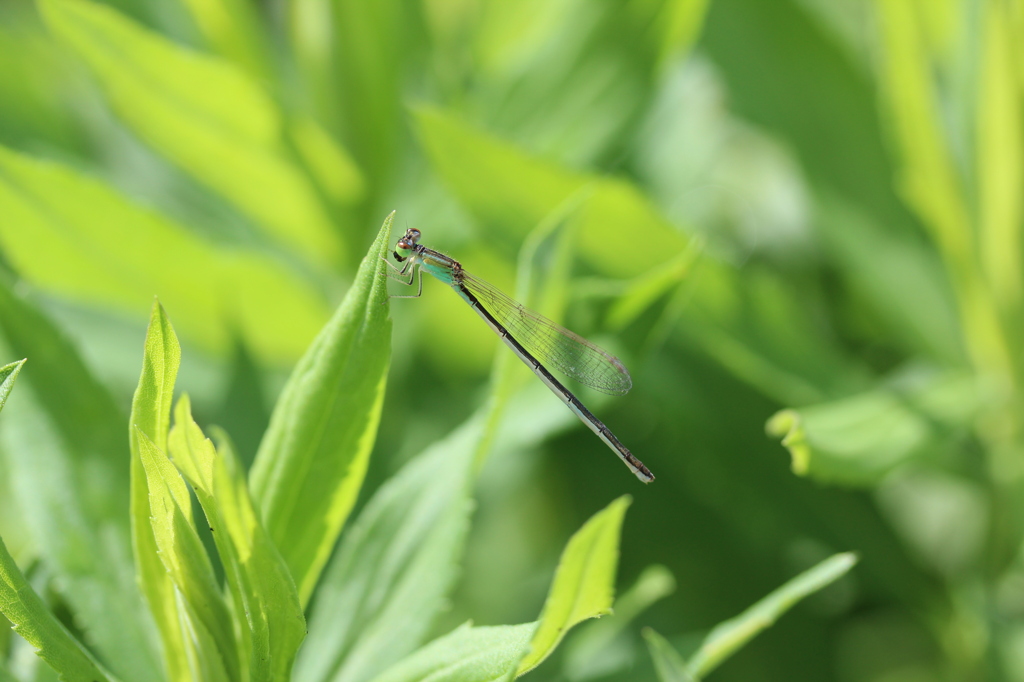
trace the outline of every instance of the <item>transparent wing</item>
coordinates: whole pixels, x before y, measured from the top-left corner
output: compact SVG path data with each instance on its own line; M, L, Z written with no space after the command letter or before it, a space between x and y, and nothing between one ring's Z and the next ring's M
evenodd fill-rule
M463 271L463 283L480 301L487 310L529 352L546 367L552 367L581 383L608 394L621 395L629 391L632 385L631 378L628 371L618 359L585 339L521 305L491 285Z

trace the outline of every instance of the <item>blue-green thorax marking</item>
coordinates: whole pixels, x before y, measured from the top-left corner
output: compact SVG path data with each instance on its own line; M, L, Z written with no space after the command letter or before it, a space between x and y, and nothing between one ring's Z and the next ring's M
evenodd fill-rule
M406 269L410 267L420 267L428 273L441 281L454 286L458 283L461 283L462 267L459 262L443 254L417 243L421 234L419 230L409 229L396 245L394 256L401 263L407 260L412 261L406 264Z

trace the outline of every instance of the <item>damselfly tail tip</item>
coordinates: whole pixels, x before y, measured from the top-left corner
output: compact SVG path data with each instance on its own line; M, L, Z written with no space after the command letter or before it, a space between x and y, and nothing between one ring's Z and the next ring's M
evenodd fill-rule
M646 484L653 482L655 477L648 468L637 460L636 465L630 467L639 480Z

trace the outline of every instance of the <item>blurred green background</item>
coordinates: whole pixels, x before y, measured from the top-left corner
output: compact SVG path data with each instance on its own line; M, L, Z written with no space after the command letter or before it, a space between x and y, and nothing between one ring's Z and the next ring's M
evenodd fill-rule
M127 458L126 411L138 376L147 311L158 295L184 343L180 388L191 393L199 423L223 425L250 462L283 380L343 294L384 215L397 208L397 225L422 229L424 244L451 254L473 272L617 353L631 370L635 388L623 399L580 395L659 478L645 488L524 369L495 447L481 473L463 575L438 634L471 617L479 625L533 620L565 540L586 518L625 491L635 496L624 529L619 579L623 591L651 564L664 564L676 576L676 592L636 617L598 660L571 638L531 679L654 680L639 629L649 624L687 653L705 631L834 551L857 550L863 559L852 575L801 605L713 674L717 680L825 680L878 682L1024 680L1024 444L1018 387L1024 376L1021 93L1024 86L1024 3L1019 0L308 0L6 0L0 4L0 363L30 358L0 427L0 535L42 589L50 580L36 538L47 494L19 495L26 459L63 448L81 457L80 477L99 476L89 458L107 445ZM493 361L508 354L458 297L429 281L419 301L392 300L396 336L384 414L363 498L418 451L468 419L488 398ZM33 348L21 333L32 316L49 319L69 345ZM124 420L81 436L79 423L102 413ZM61 369L58 384L31 378L45 362ZM96 395L91 416L63 407ZM93 504L128 505L121 492ZM0 636L0 654L15 651L9 636Z

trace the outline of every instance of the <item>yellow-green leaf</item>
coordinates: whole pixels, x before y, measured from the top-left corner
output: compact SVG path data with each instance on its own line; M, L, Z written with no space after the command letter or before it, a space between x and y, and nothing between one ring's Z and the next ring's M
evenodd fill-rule
M384 673L373 679L373 682L509 682L513 679L516 665L526 651L537 624L530 623L518 625L485 627L475 627L465 624L448 634L435 640L412 655L395 664Z
M185 643L183 617L178 611L174 585L160 558L150 519L150 492L139 437L140 433L158 447L166 447L174 385L180 360L180 347L169 320L159 303L154 303L146 338L140 380L133 399L129 430L131 453L130 513L136 570L139 584L147 600L162 640L169 682L189 682L192 678L188 663L191 646Z
M772 625L787 611L804 598L836 581L852 569L859 559L852 553L841 553L833 556L792 579L734 618L717 625L707 636L699 649L689 662L687 669L691 676L698 679L705 677L726 659L745 645L758 634Z
M0 367L0 411L2 409L22 367L27 360L23 360L11 363Z
M102 183L68 167L40 161L0 148L0 246L17 271L40 289L92 305L106 306L137 315L148 309L154 295L179 312L176 316L184 333L212 352L225 352L232 347L232 336L241 334L247 344L263 361L284 364L299 356L329 313L320 293L286 266L261 253L216 247L163 215L134 204Z
M357 497L365 473L378 426L390 356L390 324L384 258L389 250L393 213L387 217L339 308L296 366L278 402L250 474L251 488L271 538L282 554L298 586L301 604L306 604Z
M225 439L217 450L192 419L188 397L181 397L175 412L175 425L171 431L169 441L174 463L191 485L206 515L226 574L234 605L231 611L235 630L241 637L243 678L258 682L268 682L288 679L297 650L307 631L295 584L282 558L263 528L250 499L244 476L234 453Z
M667 221L635 186L623 180L579 173L526 153L510 143L477 130L446 111L425 107L415 111L418 134L437 171L464 205L479 217L483 224L496 227L521 238L575 194L582 193L579 231L587 236L587 247L579 250L579 256L603 274L615 277L637 276L681 253L687 245L686 237Z
M224 60L189 50L139 26L110 7L85 0L40 0L40 8L51 30L91 67L116 113L155 149L235 204L266 231L316 264L336 264L344 255L342 242L310 183L288 155L282 139L282 117L270 97L244 73Z
M979 411L991 398L974 377L954 374L927 379L907 388L882 387L836 401L780 411L767 422L766 429L770 435L782 438L782 444L790 450L793 472L827 482L855 486L872 485L897 466L916 458L938 456L956 443L955 434L964 434Z
M148 483L151 525L159 556L176 589L183 607L180 611L192 632L198 633L192 643L199 665L217 677L226 680L239 679L239 664L231 620L213 568L192 519L191 499L185 482L165 453L159 450L147 436L136 427L136 439Z
M610 613L614 595L614 585L619 553L619 533L625 512L631 501L628 496L622 496L595 515L572 537L564 550L540 618L536 632L531 640L531 651L520 663L516 675L521 675L539 665L556 647L569 629L581 621Z
M1024 281L1022 273L1022 210L1024 178L1024 138L1022 134L1021 81L1014 62L1015 50L1019 51L1020 35L1014 32L1009 11L1000 3L984 3L982 11L984 15L982 47L983 65L981 76L981 95L978 99L977 130L977 148L980 254L988 281L1005 319L1021 329L1018 317L1021 299L1024 295Z

